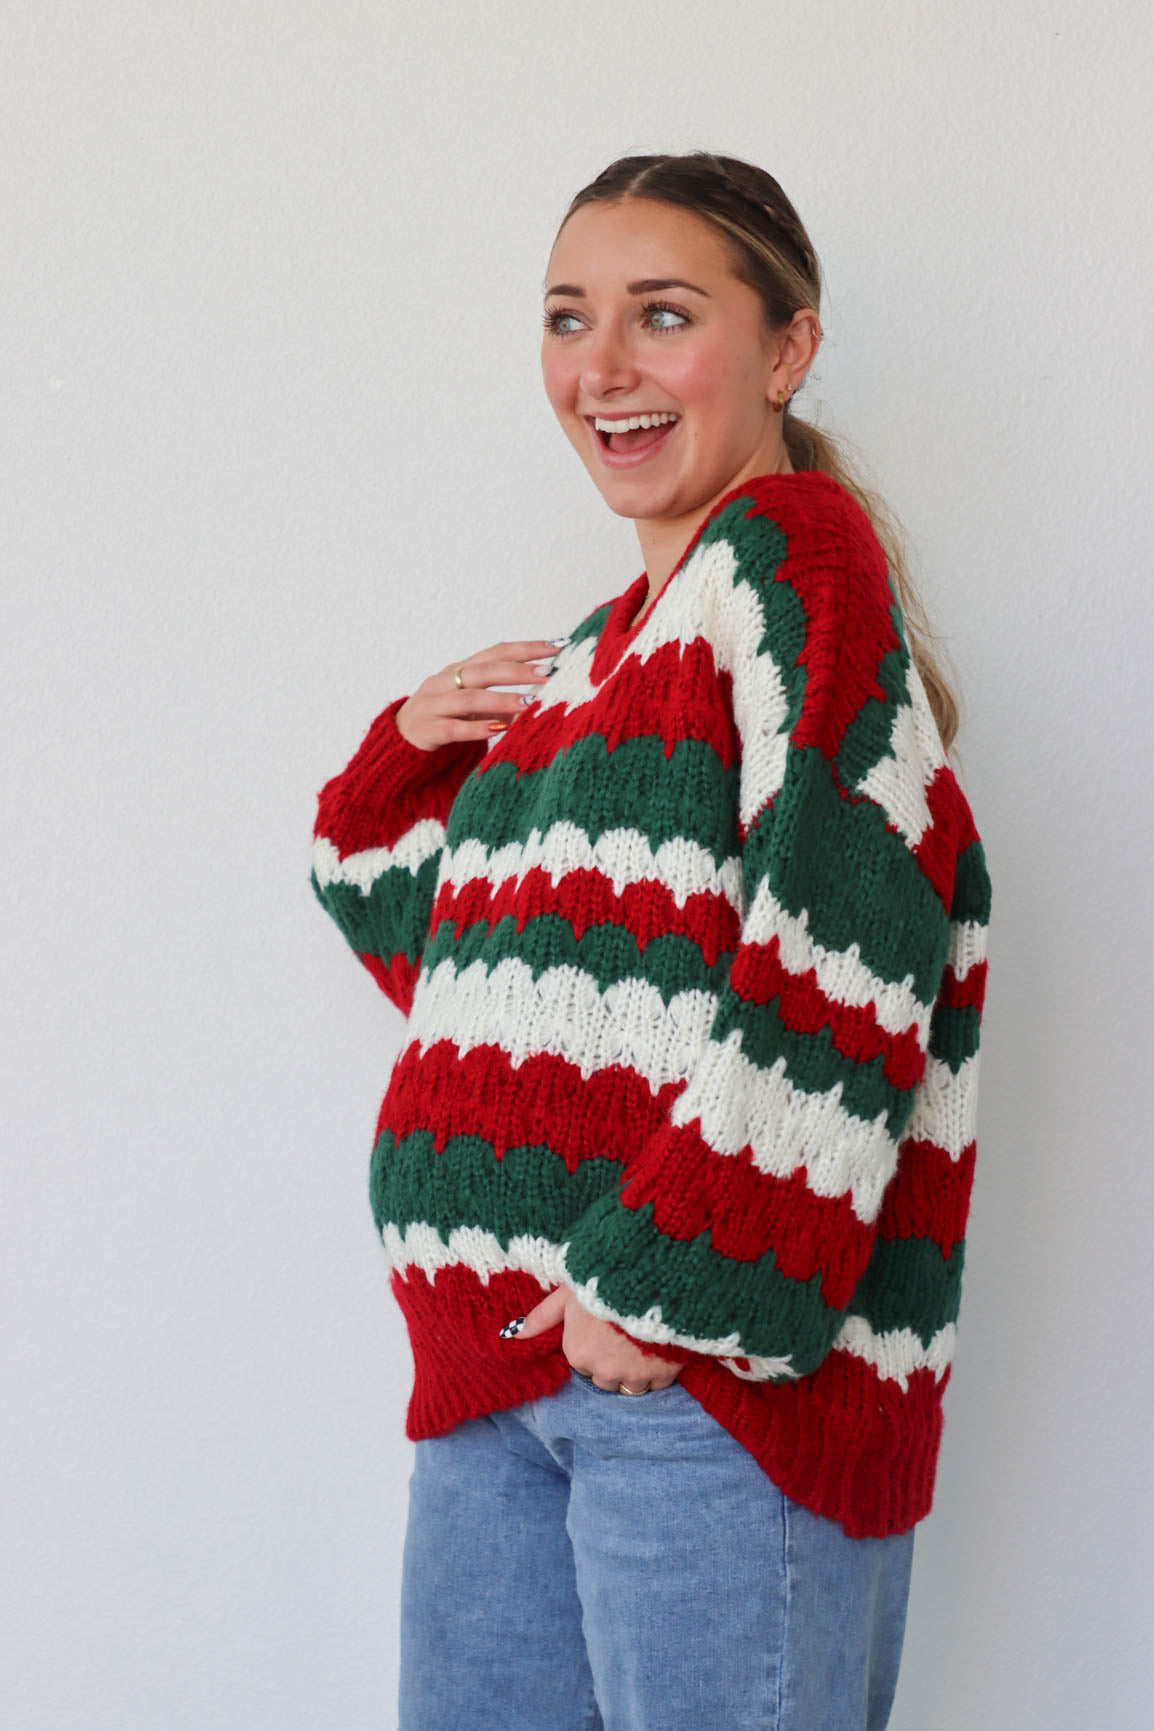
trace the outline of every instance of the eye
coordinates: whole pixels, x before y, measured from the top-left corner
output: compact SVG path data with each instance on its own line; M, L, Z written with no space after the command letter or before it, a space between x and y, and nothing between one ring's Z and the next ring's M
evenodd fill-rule
M665 301L655 300L644 303L640 316L645 327L654 334L666 334L685 328L692 322L689 315L683 309ZM566 321L580 324L579 315L570 310L561 308L550 308L545 310L543 322L547 335L563 338L573 334ZM667 315L678 323L657 321L662 315Z
M543 322L548 335L563 336L570 334L569 331L561 329L563 321L578 318L575 313L562 309L546 309Z
M668 324L663 325L651 324L649 328L659 333L681 329L689 322L688 315L681 309L665 301L651 301L645 303L644 312L647 323L653 313L667 313L684 322L680 325Z

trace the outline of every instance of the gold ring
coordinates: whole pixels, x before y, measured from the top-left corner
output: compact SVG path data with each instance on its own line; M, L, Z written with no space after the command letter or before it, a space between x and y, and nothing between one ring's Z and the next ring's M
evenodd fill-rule
M464 689L463 681L461 676L463 664L459 664L454 674L455 682L458 688Z

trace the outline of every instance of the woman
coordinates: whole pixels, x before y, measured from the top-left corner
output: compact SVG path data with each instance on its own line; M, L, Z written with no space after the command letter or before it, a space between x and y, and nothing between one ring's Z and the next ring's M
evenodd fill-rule
M848 474L832 442L791 410L821 340L819 266L797 214L772 176L739 160L697 153L617 161L573 200L549 257L542 362L549 401L610 510L635 521L646 570L561 639L496 643L436 672L378 716L348 767L320 793L313 880L318 897L410 1025L381 1109L371 1167L372 1207L413 1344L415 1375L405 1429L415 1444L402 1585L400 1731L700 1730L875 1731L887 1723L900 1660L915 1526L929 1511L953 1346L971 1178L990 881L970 809L948 760L956 706L913 622L917 605L880 507Z

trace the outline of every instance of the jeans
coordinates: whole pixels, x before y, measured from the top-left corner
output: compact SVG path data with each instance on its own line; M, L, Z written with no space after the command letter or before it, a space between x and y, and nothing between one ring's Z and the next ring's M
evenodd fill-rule
M399 1731L759 1731L882 1731L889 1719L902 1649L915 1532L857 1539L785 1495L739 1443L677 1381L637 1396L601 1389L573 1370L557 1393L463 1423L447 1434L416 1442L402 1559Z

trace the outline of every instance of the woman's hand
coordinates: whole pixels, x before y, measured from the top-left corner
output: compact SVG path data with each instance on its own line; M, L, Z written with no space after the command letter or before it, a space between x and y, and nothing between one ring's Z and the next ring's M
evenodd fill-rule
M455 683L456 661L424 680L397 711L396 723L403 736L419 749L430 750L451 742L482 739L502 730L530 699L516 692L488 692L489 685L543 683L550 675L530 664L537 662L553 663L557 648L546 639L501 642L473 654L460 662L463 690Z
M596 1386L613 1391L622 1383L635 1392L666 1387L675 1380L683 1366L662 1358L646 1354L608 1322L595 1317L583 1308L571 1288L563 1282L528 1313L515 1338L522 1339L539 1333L563 1320L562 1350L573 1368L591 1376Z

